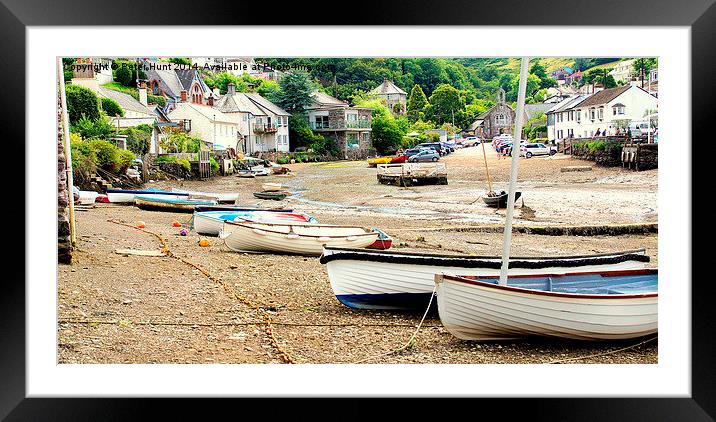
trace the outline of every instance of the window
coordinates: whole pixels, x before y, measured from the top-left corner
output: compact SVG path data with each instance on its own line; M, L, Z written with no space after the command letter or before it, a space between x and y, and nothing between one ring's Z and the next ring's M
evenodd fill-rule
M579 123L581 122L581 111L576 111L576 122Z
M617 104L616 104L612 107L613 111L613 115L624 115L625 113L625 107L623 104L619 103Z
M364 144L369 145L370 145L370 137L369 139L370 134L366 132L362 134Z
M359 146L359 142L358 135L357 133L349 133L347 134L346 143L348 148L356 148Z
M604 116L604 107L600 107L598 110L598 117L600 121L603 120Z
M595 115L596 113L595 108L591 108L589 111L590 120L594 121L595 119Z
M328 128L329 126L329 120L328 116L316 116L315 119L315 123L316 129Z
M503 114L496 114L495 117L495 125L507 125L507 116Z

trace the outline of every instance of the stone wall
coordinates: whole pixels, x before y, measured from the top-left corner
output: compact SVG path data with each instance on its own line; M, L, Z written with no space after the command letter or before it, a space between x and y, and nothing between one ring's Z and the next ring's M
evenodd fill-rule
M658 168L658 144L626 144L623 149L621 156L624 167L631 168L639 171Z
M58 194L58 262L64 264L71 264L73 248L70 235L69 201L72 196L68 189L67 170L67 164L65 154L61 109L61 102L58 100L57 125L57 134L58 178L57 180Z
M587 140L582 143L573 143L571 153L575 158L593 161L598 165L607 166L619 166L622 164L621 157L621 153L623 144L619 142L611 142L607 141L607 147L602 149L594 150L590 150L586 145Z

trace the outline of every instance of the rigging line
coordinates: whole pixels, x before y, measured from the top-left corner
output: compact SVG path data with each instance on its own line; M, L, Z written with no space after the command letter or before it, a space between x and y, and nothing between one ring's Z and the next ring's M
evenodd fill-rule
M437 289L437 283L433 289L428 305L422 318L415 331L407 342L402 346L398 348L382 354L374 356L369 357L352 363L356 364L361 363L377 358L390 355L401 351L406 349L411 345L413 340L418 333L428 313L430 308Z
M639 346L657 339L659 335L648 339L636 344L630 346L615 350L598 354L588 355L571 358L556 360L546 363L548 364L555 364L564 362L568 361L579 360L594 357L599 357L613 354L635 348Z

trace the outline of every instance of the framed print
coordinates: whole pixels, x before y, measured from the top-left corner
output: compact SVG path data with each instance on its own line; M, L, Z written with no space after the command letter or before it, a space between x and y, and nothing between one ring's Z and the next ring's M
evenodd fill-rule
M346 26L331 26L305 8L286 5L287 26L273 20L257 27L256 16L279 18L271 6L77 2L65 5L2 0L3 62L8 77L4 122L11 141L7 150L18 170L8 172L9 197L7 245L17 258L6 261L7 281L3 301L2 415L10 420L121 419L166 415L167 407L183 415L191 406L231 409L239 399L246 415L292 416L300 408L326 417L336 411L363 415L372 407L389 416L417 414L425 398L459 399L433 402L450 413L487 405L509 407L509 416L542 419L712 419L714 388L711 288L691 267L704 250L692 247L692 214L694 154L706 132L713 82L704 73L713 66L714 7L709 1L693 4L631 2L603 8L583 2L557 6L546 3L384 5L375 20L343 15ZM334 410L316 411L318 397ZM182 398L230 398L207 403Z

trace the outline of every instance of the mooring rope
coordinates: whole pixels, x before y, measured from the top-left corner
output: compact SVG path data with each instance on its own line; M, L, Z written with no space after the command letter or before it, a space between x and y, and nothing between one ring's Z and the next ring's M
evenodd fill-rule
M404 350L411 345L413 340L418 333L429 311L434 297L437 289L437 285L435 285L431 294L430 300L423 316L415 331L406 343L402 346L398 348L382 354L373 356L352 363L355 364L362 363L366 361L390 355Z
M296 363L294 359L280 346L277 339L274 335L272 321L270 316L264 308L238 293L232 288L221 280L210 273L202 267L180 256L174 254L169 247L165 239L159 234L152 231L129 224L118 220L110 219L109 222L129 227L154 235L160 242L162 246L161 252L167 256L178 260L198 270L208 278L223 287L226 292L252 309L260 312L265 322L265 331L273 347L286 363Z
M599 357L614 354L623 351L635 348L639 346L654 340L658 338L658 336L650 338L639 343L626 347L607 352L595 354L557 360L547 362L547 364L553 364L565 362L569 361L585 359L595 357Z

